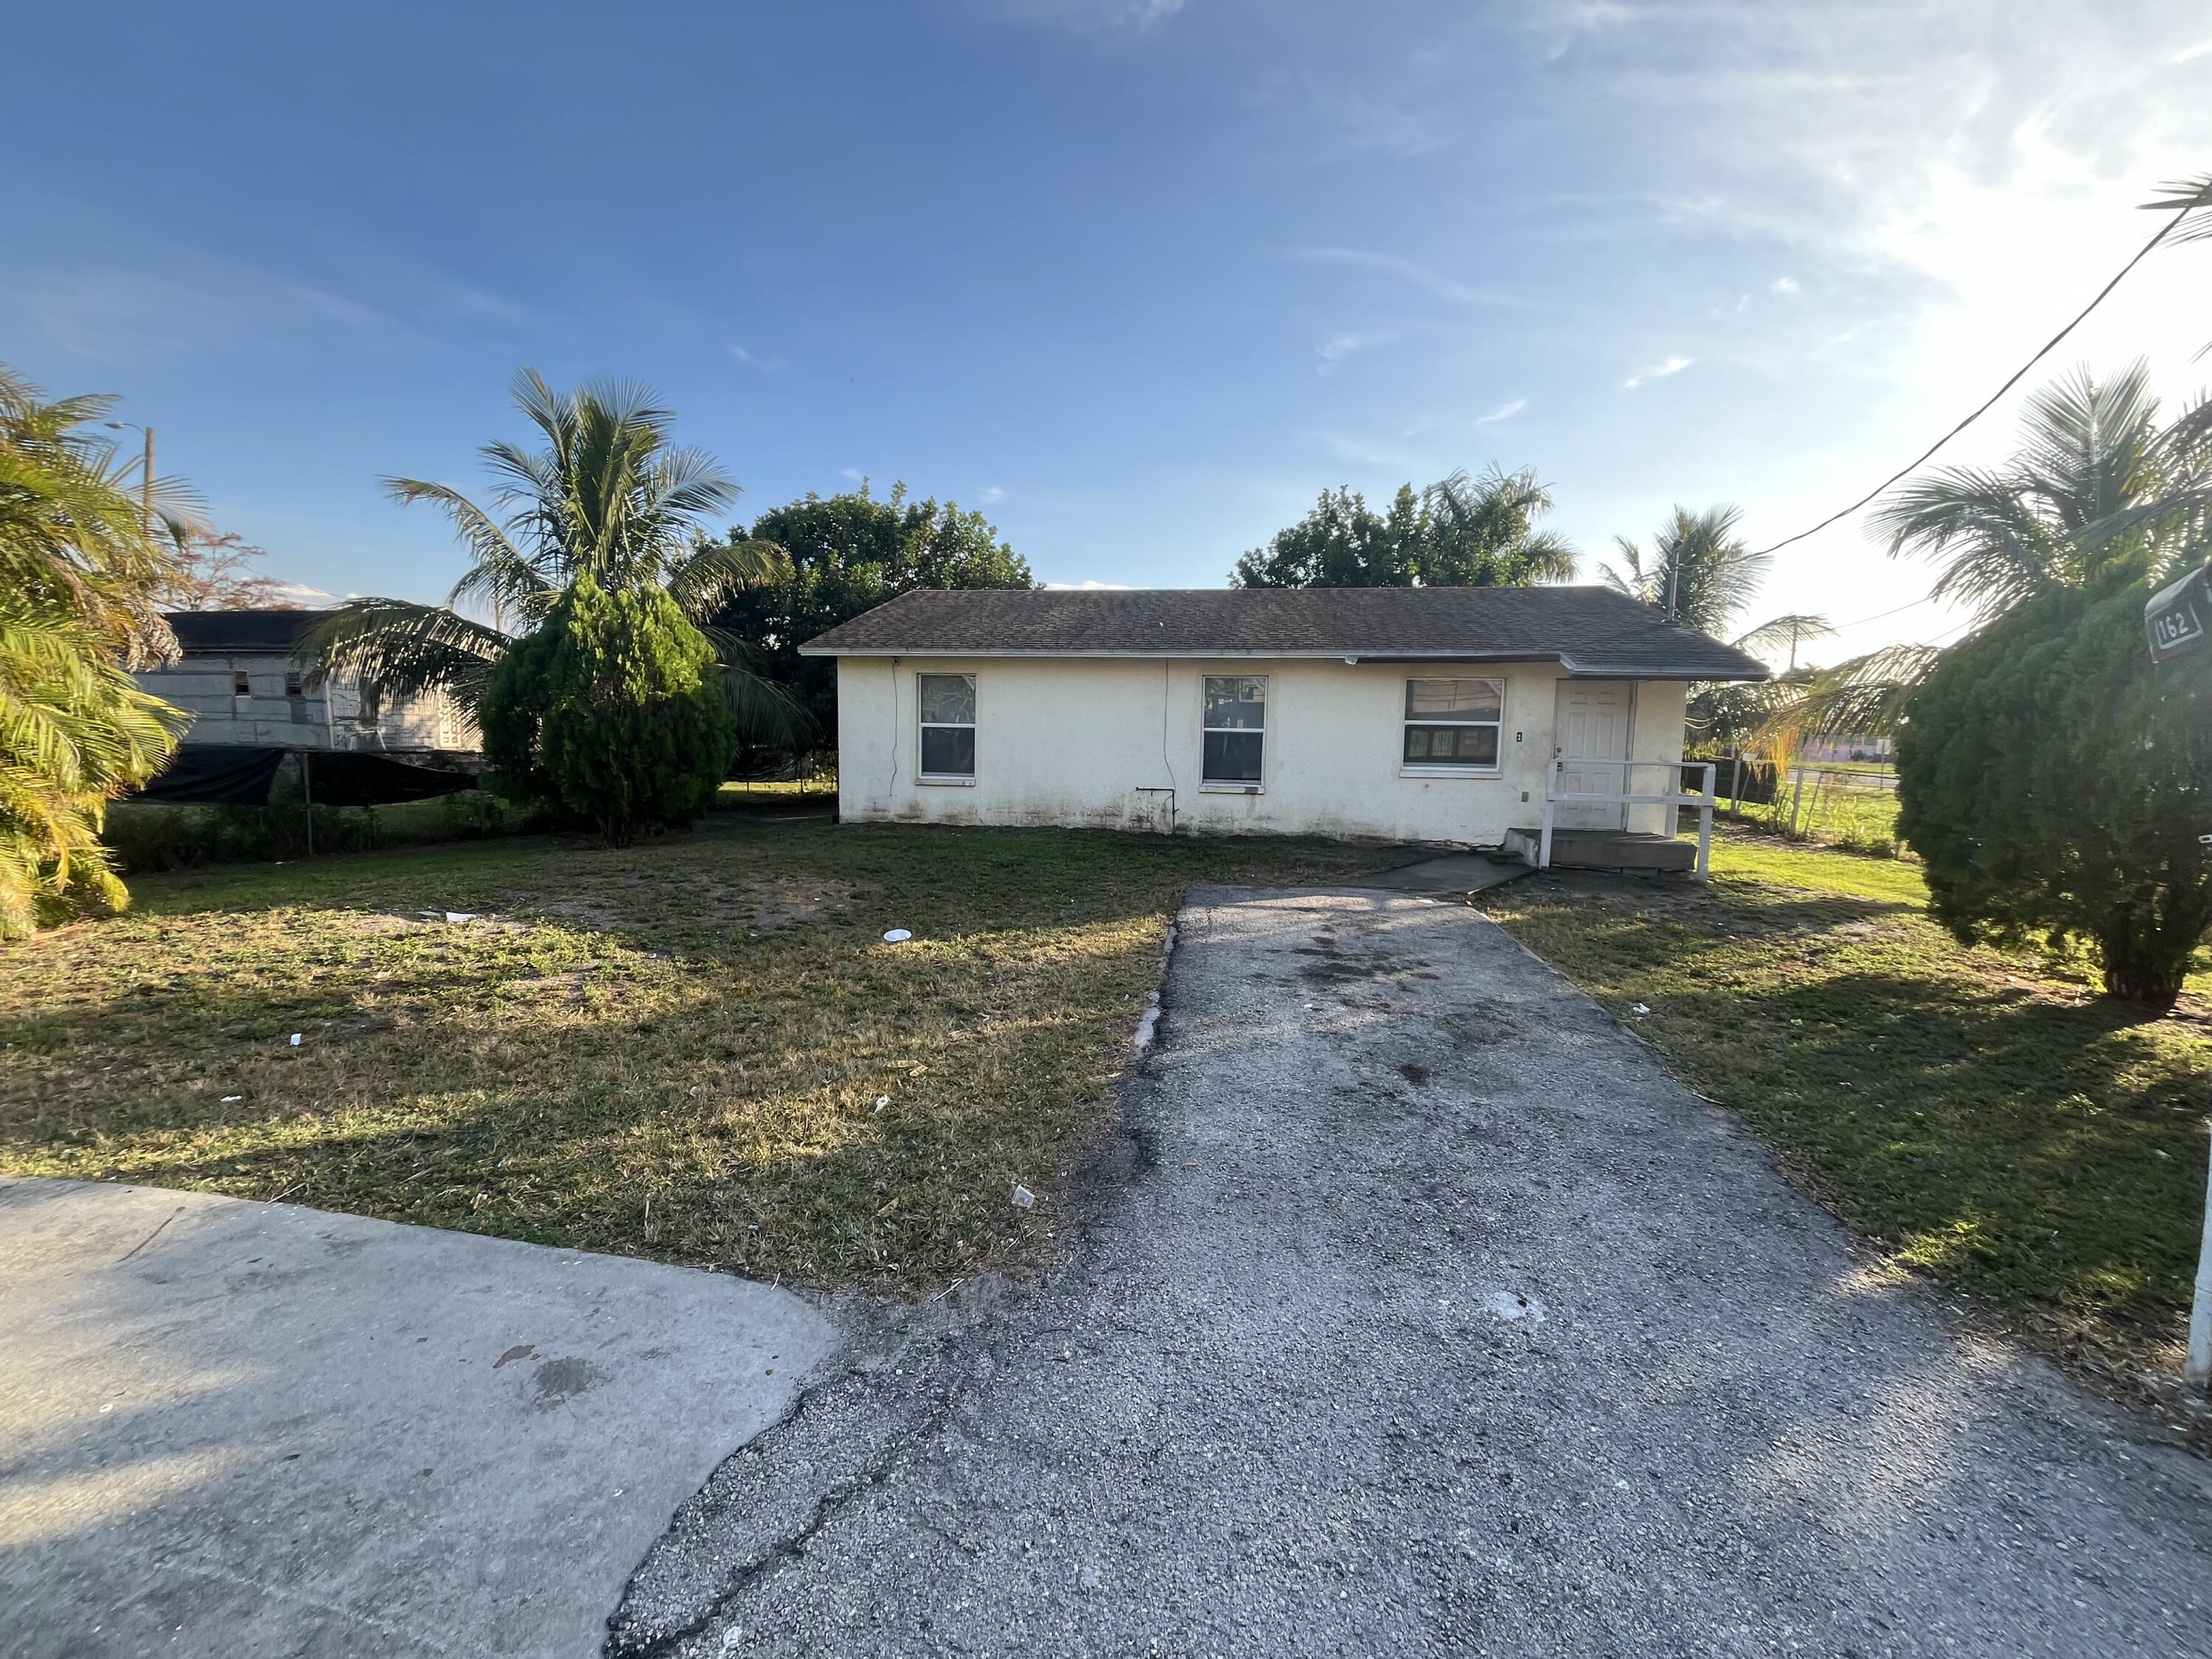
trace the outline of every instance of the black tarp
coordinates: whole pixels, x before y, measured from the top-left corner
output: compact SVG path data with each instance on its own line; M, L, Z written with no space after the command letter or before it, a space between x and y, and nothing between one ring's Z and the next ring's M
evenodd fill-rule
M289 752L283 749L248 745L185 744L177 749L167 767L137 793L136 799L164 803L208 803L262 805L268 803L275 775Z
M308 793L314 804L337 806L384 805L428 799L477 787L478 780L471 773L422 766L373 753L290 750L272 746L188 744L179 748L167 768L134 797L152 802L268 805L277 772L288 758L298 754L306 768Z
M309 787L314 804L338 806L383 805L428 799L477 787L477 778L472 774L413 764L374 753L315 751L302 757L309 766Z

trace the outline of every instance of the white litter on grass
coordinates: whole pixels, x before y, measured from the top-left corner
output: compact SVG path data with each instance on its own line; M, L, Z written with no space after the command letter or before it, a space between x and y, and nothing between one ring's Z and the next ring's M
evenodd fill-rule
M1638 1003L1632 1006L1632 1012L1637 1016L1641 1017L1649 1015L1652 1011L1647 1004Z
M303 1034L295 1032L289 1036L289 1046L296 1047L301 1045Z
M1494 1316L1507 1322L1527 1322L1532 1325L1540 1323L1547 1315L1544 1304L1538 1299L1504 1291L1490 1292L1484 1299L1485 1309Z
M1036 1195L1025 1186L1017 1183L1012 1189L1012 1201L1016 1206L1026 1210L1034 1208L1036 1204Z
M882 936L884 942L896 944L908 941L913 936L909 929L900 927L894 927L885 932Z
M890 1103L890 1097L886 1095L880 1095L874 1099L872 1111L879 1112Z
M228 1095L221 1097L221 1103L234 1103L243 1100L242 1095Z
M477 913L447 911L444 915L446 921L450 924L464 924L477 920Z

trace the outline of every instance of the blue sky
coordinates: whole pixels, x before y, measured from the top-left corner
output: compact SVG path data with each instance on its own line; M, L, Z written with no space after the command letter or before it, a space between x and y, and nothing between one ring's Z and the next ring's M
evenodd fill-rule
M1738 501L1757 539L1796 532L1889 472L1989 392L2155 228L2134 206L2158 179L2212 167L2212 24L2193 3L1450 3L1278 0L950 0L945 4L104 7L99 38L52 7L12 23L0 102L36 164L0 177L11 235L0 247L0 355L54 392L116 391L226 527L270 549L272 572L330 591L437 598L459 567L441 520L383 500L381 474L480 484L474 446L518 429L504 389L525 362L557 383L614 374L649 382L744 486L748 514L863 476L983 507L1047 580L1217 586L1236 557L1339 483L1378 494L1462 466L1534 465L1558 493L1557 523L1595 560L1617 532L1644 537L1672 502ZM2149 356L2170 394L2212 380L2191 355L2212 335L2212 245L2149 260L2052 365ZM1784 555L1767 606L1864 617L1925 592L1847 524ZM1948 627L1926 608L1858 628L1826 654ZM1968 459L2002 449L2009 405L1957 452Z

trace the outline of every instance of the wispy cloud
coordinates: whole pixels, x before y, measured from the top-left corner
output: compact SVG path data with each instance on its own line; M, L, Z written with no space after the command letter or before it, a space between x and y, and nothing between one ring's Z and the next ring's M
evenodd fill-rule
M761 360L754 354L741 345L733 344L730 348L730 354L738 362L752 367L761 367Z
M1492 411L1478 418L1475 424L1483 425L1502 422L1515 416L1528 406L1528 399L1516 398L1506 402Z
M1323 374L1330 374L1336 365L1357 354L1388 342L1393 336L1376 331L1345 331L1331 336L1313 348L1321 362L1317 371Z
M1505 292L1460 283L1411 259L1379 251L1343 247L1313 247L1297 250L1292 257L1305 262L1333 264L1374 271L1466 306L1519 307L1528 302Z
M1785 275L1777 278L1771 285L1771 292L1784 296L1796 296L1802 291L1800 283L1794 277Z
M867 476L860 469L848 466L840 469L840 477L854 483L865 483Z
M995 503L1003 500L1006 495L1005 489L1001 486L993 485L984 488L980 493L980 499L986 504Z
M1673 375L1691 366L1693 359L1680 355L1671 355L1661 362L1634 372L1623 383L1625 389L1635 389L1651 380Z
M1055 590L1084 591L1134 591L1134 585L1104 582L1091 578L1074 582L1059 582L1047 581L1041 584L1043 588Z

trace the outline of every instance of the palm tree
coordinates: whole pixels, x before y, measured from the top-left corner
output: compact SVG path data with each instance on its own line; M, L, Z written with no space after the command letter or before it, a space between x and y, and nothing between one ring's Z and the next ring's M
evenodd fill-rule
M1927 558L1938 571L1930 595L1967 607L1974 631L2026 600L2057 588L2086 586L2115 575L2166 573L2202 551L2212 509L2212 404L2199 401L2164 429L2140 359L2102 382L2084 366L2030 398L2023 416L2021 449L1993 467L1945 467L1910 480L1876 509L1869 524L1893 556ZM1817 677L1799 702L1778 710L1765 735L1785 744L1799 734L1895 732L1914 691L1934 672L1952 647L1898 646L1850 659Z
M607 592L660 586L714 647L724 668L724 692L743 730L757 742L799 743L809 731L804 713L783 689L754 670L744 643L711 622L731 594L772 580L784 568L783 553L770 542L707 540L703 520L733 505L739 489L702 451L671 446L666 431L673 416L636 384L605 381L561 394L526 368L512 388L517 405L547 441L538 452L501 440L483 446L498 512L489 512L447 484L387 477L386 491L400 503L428 502L445 511L473 559L441 606L374 597L349 603L311 632L301 647L318 679L345 672L386 697L444 692L474 718L497 660L516 638L540 624L578 577L588 574Z
M168 573L162 547L134 495L118 486L123 469L112 443L88 429L112 404L100 397L46 401L37 388L0 365L0 938L27 931L43 920L74 912L119 910L128 899L98 838L106 801L157 772L173 748L187 717L135 686L126 669L173 654L175 645L156 608L155 595ZM181 493L172 485L160 493L173 503ZM173 508L161 515L182 526Z
M1616 590L1664 612L1668 620L1716 638L1727 638L1734 621L1754 599L1771 565L1771 555L1753 552L1736 532L1741 509L1720 504L1696 514L1678 505L1656 535L1650 556L1628 538L1617 537L1614 543L1626 570L1601 567L1605 580ZM1789 643L1793 665L1798 645L1833 633L1824 617L1790 612L1771 619L1729 640L1736 647L1758 654Z
M1553 510L1553 496L1530 468L1508 474L1494 464L1478 477L1461 469L1427 488L1423 500L1430 520L1419 574L1424 586L1522 585L1547 580L1571 581L1577 571L1577 553L1571 544L1556 532L1533 529L1533 520Z

